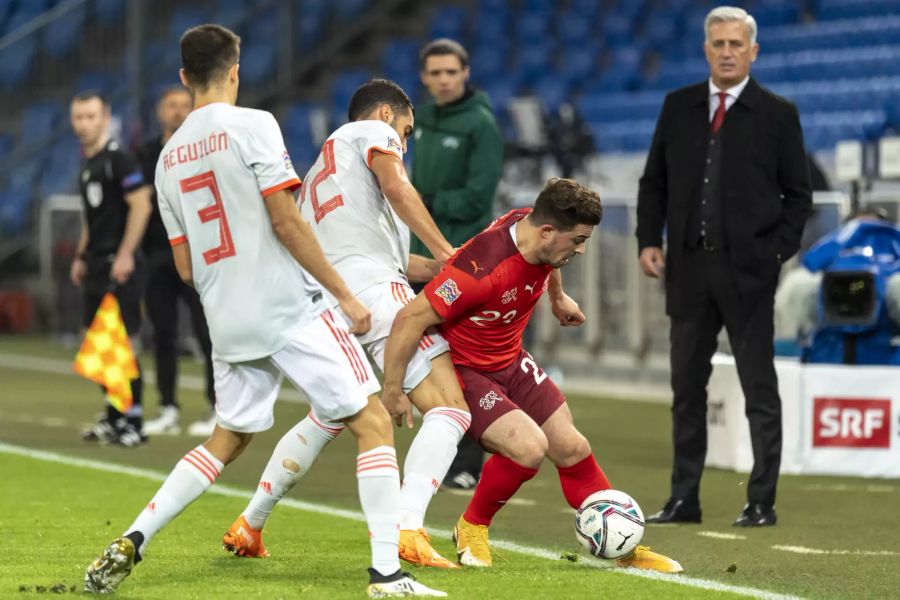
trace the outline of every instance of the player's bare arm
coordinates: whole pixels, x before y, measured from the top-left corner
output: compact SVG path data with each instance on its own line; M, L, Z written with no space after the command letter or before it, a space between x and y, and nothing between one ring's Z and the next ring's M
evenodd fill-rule
M173 246L172 249L174 261L179 277L188 285L194 288L192 263L190 251L190 243L186 241Z
M554 315L558 320L562 326L578 326L584 323L586 319L577 302L570 297L564 292L563 287L560 269L556 268L551 272L548 289L548 296L551 303L551 308Z
M87 273L87 267L85 259L85 254L89 238L89 232L87 224L83 219L79 240L76 248L76 252L70 268L70 278L73 284L77 286L81 285Z
M120 284L125 283L134 271L134 253L141 241L153 209L151 199L151 186L145 185L127 194L125 200L129 207L125 231L110 272L111 279Z
M396 315L386 345L384 363L384 378L382 402L390 415L394 418L397 426L401 426L405 416L408 426L412 427L412 412L409 400L403 392L403 382L408 365L425 331L430 327L436 326L444 320L440 317L423 294L419 294Z
M410 282L428 282L440 272L441 266L437 260L414 254L410 254L406 271L406 275Z
M306 220L301 216L292 193L288 190L281 190L266 197L265 202L273 229L280 242L284 245L299 264L337 299L344 314L351 322L350 332L356 334L366 333L371 327L371 312L353 296L340 276L327 260L314 234Z
M439 263L444 264L453 253L453 248L439 230L414 187L409 180L402 162L394 155L378 153L372 160L371 167L385 196L399 217L425 245Z

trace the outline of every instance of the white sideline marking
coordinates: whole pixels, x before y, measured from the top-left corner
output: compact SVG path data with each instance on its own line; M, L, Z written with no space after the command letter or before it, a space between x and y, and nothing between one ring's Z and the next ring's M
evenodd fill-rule
M823 555L848 555L871 556L900 556L900 552L890 551L885 550L879 551L855 550L830 550L811 548L801 546L783 545L773 545L772 549L800 554Z
M0 442L0 452L55 463L100 471L127 475L159 482L163 482L168 475L157 471L126 466L114 463L75 457ZM749 587L729 585L716 581L628 568L615 571L616 573L672 583L689 587L736 594L763 600L800 600L795 596L785 595ZM360 512L286 498L280 501L281 505L301 510L363 522L366 518ZM560 562L563 552L500 540L492 540L492 545L496 548L512 552ZM250 499L253 492L215 483L207 492L219 495ZM612 566L611 561L603 561L580 555L576 565L606 569ZM434 529L430 533L441 537L450 538L450 530Z
M875 493L890 493L900 491L900 487L887 484L810 484L802 487L802 491L825 492L840 492L861 491Z
M705 537L717 539L732 540L743 540L747 539L746 536L736 534L711 531L702 531L697 533L697 535Z

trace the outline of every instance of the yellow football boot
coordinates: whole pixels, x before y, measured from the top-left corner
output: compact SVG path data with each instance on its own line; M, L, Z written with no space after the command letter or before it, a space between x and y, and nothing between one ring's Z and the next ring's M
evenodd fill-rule
M638 545L630 555L616 560L618 567L628 568L628 567L647 570L652 570L664 573L681 573L685 570L678 562L670 558L652 551L646 546Z

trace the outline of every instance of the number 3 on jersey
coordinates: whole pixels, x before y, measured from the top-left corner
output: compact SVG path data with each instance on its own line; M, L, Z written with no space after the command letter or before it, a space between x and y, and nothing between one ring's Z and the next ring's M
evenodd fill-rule
M208 266L221 260L235 255L235 249L214 171L208 171L198 175L180 180L179 185L182 193L188 193L198 191L204 188L209 188L215 202L211 205L199 210L198 214L202 223L206 223L213 220L219 220L220 242L218 247L203 252L203 258Z
M303 184L300 195L302 201L306 200L307 189L309 193L309 199L313 207L316 223L318 223L331 211L343 205L343 197L338 193L323 203L319 202L317 190L318 186L322 183L331 175L336 174L336 164L333 146L335 140L328 140L324 144L320 155L324 164L322 169L314 176L310 185Z

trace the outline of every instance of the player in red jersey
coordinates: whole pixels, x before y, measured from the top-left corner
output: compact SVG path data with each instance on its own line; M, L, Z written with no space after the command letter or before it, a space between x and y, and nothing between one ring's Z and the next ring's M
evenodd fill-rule
M486 463L472 499L453 532L461 565L487 567L492 563L487 530L495 513L535 474L546 456L556 465L565 497L575 510L592 493L612 487L594 457L588 440L575 428L565 397L522 346L522 334L539 299L547 289L553 313L563 326L579 326L586 320L577 303L564 293L559 269L585 250L585 243L601 220L602 210L598 194L570 179L551 179L540 193L533 209L512 210L464 245L411 303L397 314L386 349L383 403L398 423L409 416L409 402L402 393L402 376L424 330L435 326L449 343L453 362L473 419L469 431L492 455ZM618 561L620 565L670 572L683 571L677 562L641 546L631 555Z

